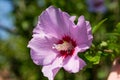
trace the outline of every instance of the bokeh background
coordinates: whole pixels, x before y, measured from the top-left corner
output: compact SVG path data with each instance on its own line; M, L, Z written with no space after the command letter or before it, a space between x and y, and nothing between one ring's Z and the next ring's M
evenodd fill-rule
M100 1L98 0L0 0L0 80L47 80L47 78L43 76L42 72L41 71L41 66L39 66L35 65L31 59L29 49L28 47L27 49L27 45L29 41L32 37L32 31L34 27L35 27L37 23L38 17L41 13L44 10L51 5L55 6L70 14L71 15L77 16L77 18L81 15L84 15L86 20L90 21L92 27L92 31L94 36L93 43L90 49L83 53L78 55L86 61L87 65L84 69L79 72L75 74L72 74L67 72L63 69L61 69L58 73L55 78L55 80L106 80L110 71L111 66L114 59L120 55L120 0L103 0L103 2L99 2L93 6L91 8L91 6L94 2L95 1ZM103 9L98 10L101 5ZM75 24L77 22L76 18Z

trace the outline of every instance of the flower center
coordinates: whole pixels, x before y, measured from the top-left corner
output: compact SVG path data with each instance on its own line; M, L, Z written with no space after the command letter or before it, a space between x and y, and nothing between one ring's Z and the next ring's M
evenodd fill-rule
M60 39L56 45L55 43L53 48L60 52L60 54L64 57L69 56L67 55L72 55L74 53L74 49L76 46L76 42L68 36L64 36L61 41Z
M99 7L104 3L101 1L97 1L94 3L94 7Z

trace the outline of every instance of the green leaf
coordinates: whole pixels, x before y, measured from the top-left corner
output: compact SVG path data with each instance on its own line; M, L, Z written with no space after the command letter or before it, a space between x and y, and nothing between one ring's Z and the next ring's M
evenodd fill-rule
M105 19L104 19L97 24L97 25L93 27L92 31L93 35L100 27L107 19L106 17Z
M93 63L94 64L99 64L101 55L101 52L99 50L94 56L88 53L85 54L85 57L88 61Z
M102 41L100 45L102 47L104 47L108 46L107 42L103 41Z
M120 22L116 25L117 29L119 27L120 29Z
M116 26L117 29L116 30L120 35L120 21Z

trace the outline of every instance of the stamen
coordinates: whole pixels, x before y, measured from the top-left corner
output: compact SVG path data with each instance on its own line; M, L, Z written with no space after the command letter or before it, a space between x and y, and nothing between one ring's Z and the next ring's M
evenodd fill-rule
M58 50L59 51L69 51L74 48L71 42L67 42L65 41L61 44L54 44L54 47L53 48Z

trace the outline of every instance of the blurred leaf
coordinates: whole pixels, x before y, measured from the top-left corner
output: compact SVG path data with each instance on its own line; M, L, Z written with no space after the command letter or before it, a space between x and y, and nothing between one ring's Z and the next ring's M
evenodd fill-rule
M120 22L115 26L118 28L120 28Z
M108 45L107 42L103 41L102 42L100 45L102 47L104 47Z
M120 21L116 26L117 30L116 28L116 32L118 32L120 36Z
M106 17L104 20L100 21L97 25L93 27L92 31L93 35L101 26L107 19Z

